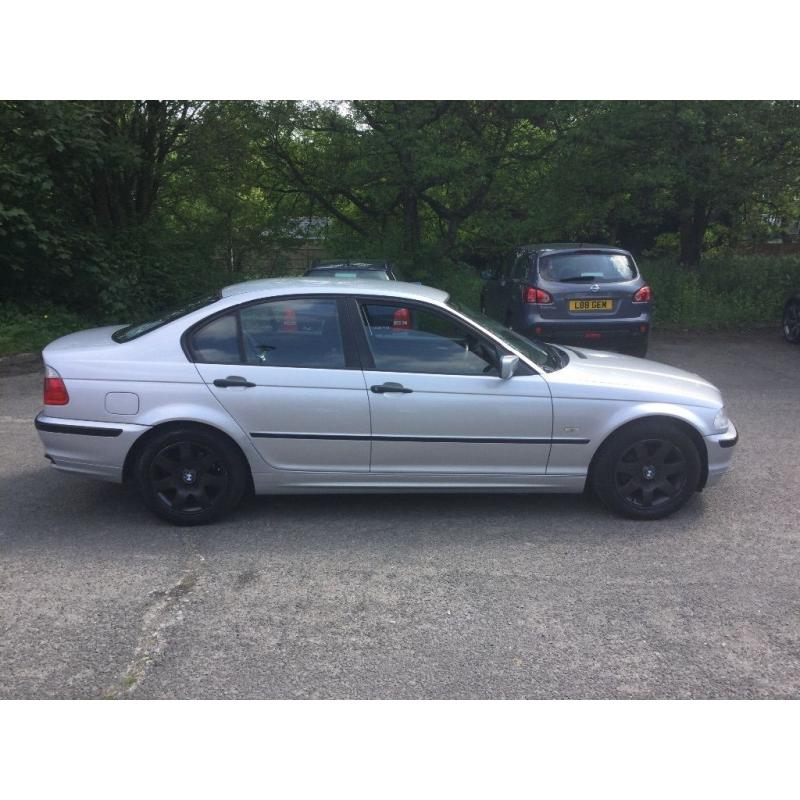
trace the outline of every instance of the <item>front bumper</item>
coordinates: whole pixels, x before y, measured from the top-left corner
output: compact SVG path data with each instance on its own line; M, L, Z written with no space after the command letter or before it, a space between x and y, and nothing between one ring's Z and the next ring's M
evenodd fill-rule
M706 483L707 487L715 485L729 469L732 459L734 448L738 442L739 436L735 425L731 422L726 432L705 437L708 456L708 477Z
M126 423L114 423L67 419L47 416L42 412L35 418L35 426L45 449L45 455L55 469L78 473L113 482L122 482L125 459L133 443L147 430L148 426Z

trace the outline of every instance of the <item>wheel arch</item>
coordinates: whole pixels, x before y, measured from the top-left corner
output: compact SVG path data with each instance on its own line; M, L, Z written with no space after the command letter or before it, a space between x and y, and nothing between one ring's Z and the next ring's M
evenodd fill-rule
M190 428L211 432L224 438L233 445L240 455L247 470L248 483L251 493L253 489L253 473L252 466L241 446L230 434L218 427L207 423L194 420L185 420L177 419L166 421L156 424L136 439L126 455L123 467L122 477L123 483L128 483L133 477L133 471L136 460L143 449L153 438L170 430Z
M632 426L646 422L664 422L672 424L686 434L692 440L696 447L701 461L701 474L696 491L702 491L708 480L708 452L704 436L697 428L684 418L662 413L651 413L628 420L620 424L607 433L593 455L587 473L587 486L591 477L600 453L609 442L622 431Z

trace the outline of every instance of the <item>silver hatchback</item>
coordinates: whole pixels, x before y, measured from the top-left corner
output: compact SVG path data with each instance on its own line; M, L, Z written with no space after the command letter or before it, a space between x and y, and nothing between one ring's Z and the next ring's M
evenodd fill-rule
M142 324L99 328L66 336L45 347L44 409L35 420L47 457L55 468L118 482L135 482L147 507L177 525L207 523L234 509L245 493L412 492L582 492L589 485L610 509L633 518L660 518L680 508L695 492L716 482L728 467L738 433L726 414L719 391L699 376L642 359L533 341L453 302L445 292L411 283L303 278L252 281L227 287L219 295Z

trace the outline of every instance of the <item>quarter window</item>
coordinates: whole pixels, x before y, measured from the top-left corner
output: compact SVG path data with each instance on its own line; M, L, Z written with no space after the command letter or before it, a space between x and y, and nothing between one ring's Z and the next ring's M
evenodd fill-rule
M240 354L236 314L229 313L212 320L204 325L195 332L192 338L192 351L196 361L207 363L232 364L240 363Z
M382 371L464 375L497 375L498 354L495 346L468 327L448 316L433 310L413 305L366 303L362 305L362 316L369 346L376 370Z

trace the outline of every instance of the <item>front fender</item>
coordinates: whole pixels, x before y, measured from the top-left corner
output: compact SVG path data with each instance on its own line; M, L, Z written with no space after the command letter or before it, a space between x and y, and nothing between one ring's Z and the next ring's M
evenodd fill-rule
M712 427L714 411L708 408L656 402L631 403L627 401L606 401L594 399L560 399L554 400L554 439L568 436L583 440L586 444L563 444L552 448L548 468L548 474L585 475L596 451L610 435L626 424L642 419L653 417L663 417L679 420L691 426L702 437L718 433Z

